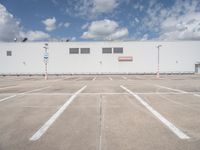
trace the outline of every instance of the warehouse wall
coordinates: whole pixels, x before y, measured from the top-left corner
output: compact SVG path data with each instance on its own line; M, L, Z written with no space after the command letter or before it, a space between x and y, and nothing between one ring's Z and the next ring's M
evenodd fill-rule
M48 67L48 72L53 74L56 73L77 73L81 74L96 73L155 73L157 72L157 45L163 45L160 49L160 72L195 72L195 63L200 61L200 42L196 41L184 42L163 42L149 41L147 42L67 42L69 43L61 42L55 43L57 42L48 43L49 60ZM36 43L0 43L0 74L40 74L44 73L44 64L43 60L44 48L44 42L38 42ZM124 53L122 54L102 54L102 47L123 47ZM90 48L90 54L69 54L69 48ZM129 61L125 62L118 61L119 56L133 56L133 61ZM9 50L13 51L12 52L12 56L6 56L6 52Z

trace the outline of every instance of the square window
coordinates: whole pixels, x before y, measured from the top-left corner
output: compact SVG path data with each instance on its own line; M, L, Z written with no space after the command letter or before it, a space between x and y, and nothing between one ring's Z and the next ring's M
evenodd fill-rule
M70 48L69 51L70 54L79 54L79 48Z
M12 51L7 51L7 56L12 56Z
M121 53L119 54L123 53L123 48L121 47L118 47L114 48L114 53Z
M107 54L110 53L111 55L112 51L112 48L102 48L102 52L103 54Z
M81 54L89 54L90 52L90 48L81 48Z

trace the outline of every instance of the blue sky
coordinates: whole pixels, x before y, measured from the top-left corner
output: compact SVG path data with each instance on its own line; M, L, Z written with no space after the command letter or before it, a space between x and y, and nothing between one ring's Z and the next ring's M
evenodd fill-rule
M19 40L27 36L30 41L59 41L68 39L78 41L125 40L200 40L200 0L19 0L15 1L11 0L0 0L0 41L12 41L16 38Z

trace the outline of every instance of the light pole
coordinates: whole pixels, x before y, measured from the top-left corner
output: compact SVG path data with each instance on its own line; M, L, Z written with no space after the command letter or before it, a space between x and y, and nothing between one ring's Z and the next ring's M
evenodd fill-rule
M157 66L157 78L161 77L160 76L160 47L162 47L162 45L158 45L157 47L158 51L158 55Z
M45 70L45 80L49 79L48 78L47 66L48 60L48 50L47 52L48 48L48 44L46 42L44 48L45 49L44 56Z

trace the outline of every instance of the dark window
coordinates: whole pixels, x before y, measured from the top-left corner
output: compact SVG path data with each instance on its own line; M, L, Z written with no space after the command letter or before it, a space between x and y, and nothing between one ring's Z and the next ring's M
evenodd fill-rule
M123 53L123 48L121 47L118 47L114 48L114 53Z
M81 48L81 54L89 54L90 52L90 48Z
M12 51L7 51L7 56L12 56Z
M79 54L79 48L70 48L69 51L70 54Z
M112 48L102 48L102 53L104 54L108 53L112 53Z

